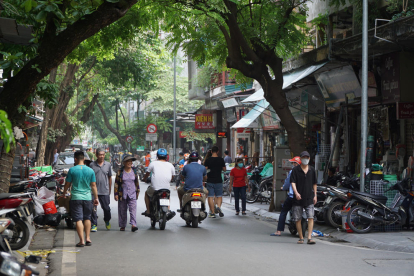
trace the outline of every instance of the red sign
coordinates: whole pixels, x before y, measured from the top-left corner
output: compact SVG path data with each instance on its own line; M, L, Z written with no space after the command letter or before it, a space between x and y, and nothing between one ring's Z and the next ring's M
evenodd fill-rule
M147 132L150 133L156 133L157 131L157 126L154 124L149 124L147 127Z
M213 124L213 115L211 114L196 114L195 117L195 129L213 129L215 128Z
M183 131L179 131L179 138L186 138L186 135L183 135Z
M397 103L397 119L413 119L414 117L414 103Z

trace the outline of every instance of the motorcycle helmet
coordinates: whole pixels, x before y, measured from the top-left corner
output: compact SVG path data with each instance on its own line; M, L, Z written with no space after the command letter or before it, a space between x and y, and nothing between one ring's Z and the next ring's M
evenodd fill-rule
M188 159L190 154L188 153L184 154L185 161L186 160Z
M167 153L168 154L166 149L162 148L160 148L159 150L158 148L157 155L158 159L165 159L167 157Z
M200 159L199 158L199 154L197 152L193 152L189 155L189 159L193 161L196 160Z

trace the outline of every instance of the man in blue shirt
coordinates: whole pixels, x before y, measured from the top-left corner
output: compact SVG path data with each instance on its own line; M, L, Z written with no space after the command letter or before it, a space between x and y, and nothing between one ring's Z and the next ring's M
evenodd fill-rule
M177 190L181 208L182 199L183 195L190 189L202 189L207 196L208 192L207 190L203 185L203 181L207 181L207 173L206 168L198 163L199 156L197 152L192 152L189 157L187 165L183 169L181 178L185 180L185 184L181 186Z
M292 209L293 199L294 194L293 189L291 185L290 177L292 172L292 170L290 170L282 188L281 189L285 191L289 191L288 196L283 204L281 212L279 218L277 230L276 232L271 234L271 236L281 236L281 232L283 232L284 231L286 218L288 212ZM292 159L288 161L292 162L292 166L295 167L301 164L301 160L299 156L297 156Z
M91 246L92 244L90 237L91 225L91 217L93 209L93 205L99 205L95 174L93 170L84 164L84 155L83 151L76 151L74 155L75 166L70 169L66 177L66 181L63 193L65 198L67 191L72 185L70 206L72 219L76 224L76 228L80 241L76 246L77 247ZM91 191L93 194L95 199L92 201ZM84 232L85 231L86 236L84 239Z

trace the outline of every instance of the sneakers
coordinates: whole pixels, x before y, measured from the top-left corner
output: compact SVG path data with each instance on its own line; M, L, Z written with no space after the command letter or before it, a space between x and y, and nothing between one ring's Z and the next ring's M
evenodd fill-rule
M220 209L216 204L215 206L215 214L219 214L219 209Z
M218 212L220 217L223 217L224 215L224 214L219 206L218 208L217 206L217 210Z
M97 226L96 225L92 225L91 230L91 232L97 232Z
M214 213L210 213L209 216L209 218L216 218L215 214Z
M111 224L108 220L108 222L105 222L106 228L108 230L112 229L111 228Z

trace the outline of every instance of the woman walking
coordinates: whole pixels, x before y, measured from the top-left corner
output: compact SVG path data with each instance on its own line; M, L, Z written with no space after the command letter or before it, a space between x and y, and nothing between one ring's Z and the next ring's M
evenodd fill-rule
M130 215L130 223L132 226L131 230L134 232L138 230L136 219L136 202L138 198L140 189L139 188L139 184L137 172L132 166L133 162L137 159L129 155L125 155L123 159L123 165L118 171L116 176L114 189L115 197L115 201L118 201L118 209L119 223L120 231L125 231L126 226L127 222L127 214L128 208Z
M232 186L234 191L235 203L236 215L239 215L240 210L239 207L239 200L241 197L242 203L242 215L246 215L246 191L248 186L250 192L249 181L247 175L247 171L244 167L243 160L242 158L236 158L236 166L232 169L230 173L230 177L229 192L231 193Z

